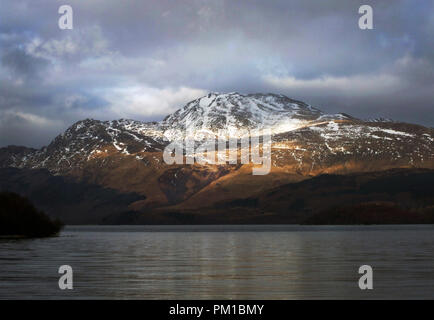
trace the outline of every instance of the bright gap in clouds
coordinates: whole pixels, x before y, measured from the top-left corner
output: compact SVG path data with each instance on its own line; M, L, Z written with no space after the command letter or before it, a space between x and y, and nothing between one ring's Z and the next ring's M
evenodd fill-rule
M112 114L121 118L144 119L148 119L152 118L156 119L165 117L183 106L188 102L197 98L203 96L208 92L204 90L185 87L175 89L171 88L160 89L136 85L135 86L121 87L106 90L101 94L109 104L109 109Z

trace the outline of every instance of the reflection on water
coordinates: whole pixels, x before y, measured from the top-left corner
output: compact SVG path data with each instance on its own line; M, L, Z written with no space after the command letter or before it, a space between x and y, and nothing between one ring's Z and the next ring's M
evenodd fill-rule
M356 299L397 298L434 298L434 226L311 227L291 226L103 226L66 227L60 237L46 239L24 240L0 240L0 299L32 298L161 299L293 299L352 298ZM358 286L358 267L364 264L372 265L374 272L374 290L361 291ZM58 290L58 267L65 264L71 265L74 271L74 290Z

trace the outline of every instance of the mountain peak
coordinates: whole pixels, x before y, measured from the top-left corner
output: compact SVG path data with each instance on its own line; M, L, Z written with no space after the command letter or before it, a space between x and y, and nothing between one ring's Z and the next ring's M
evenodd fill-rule
M158 156L171 141L177 141L187 136L200 139L204 132L238 138L256 130L270 129L273 135L274 165L278 167L304 168L306 172L338 163L344 167L361 159L367 163L374 159L381 161L386 157L396 166L415 165L432 167L434 133L431 129L409 124L381 121L363 121L342 113L336 114L327 114L309 104L293 99L281 94L256 93L250 94L210 92L206 95L190 102L159 122L144 122L126 119L107 121L87 119L76 122L63 133L55 138L47 147L37 150L27 148L11 147L0 149L0 167L37 168L48 168L53 173L66 173L84 167L93 161L103 168L105 159L111 159L115 162L122 158L134 161L141 161L147 165L152 162L159 167L162 163Z
M271 129L272 133L278 133L293 130L307 125L315 121L334 120L342 120L347 118L343 115L328 115L306 103L293 99L281 94L264 93L242 94L237 92L225 93L210 92L206 95L188 103L182 108L165 118L162 125L169 129L166 135L170 139L180 134L175 131L188 131L193 132L203 131L217 133L218 130L223 130L233 136L240 136L240 132L247 130Z

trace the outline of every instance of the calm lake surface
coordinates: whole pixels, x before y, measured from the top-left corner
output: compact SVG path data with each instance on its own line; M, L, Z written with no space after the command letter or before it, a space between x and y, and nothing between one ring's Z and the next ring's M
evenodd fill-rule
M420 226L144 226L69 226L56 238L25 240L0 240L0 299L235 299L412 299L417 298L434 299L434 225ZM74 289L62 291L58 287L58 267L65 264L72 266L74 273ZM367 264L374 269L374 290L360 290L358 286L358 267Z

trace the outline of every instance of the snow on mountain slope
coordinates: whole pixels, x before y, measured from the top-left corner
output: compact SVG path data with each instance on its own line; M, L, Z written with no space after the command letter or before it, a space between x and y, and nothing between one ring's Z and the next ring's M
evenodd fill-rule
M49 168L49 170L56 173L63 172L82 165L91 159L96 157L109 155L115 153L119 153L126 155L134 154L138 152L161 152L167 143L160 128L159 124L155 122L147 123L131 120L100 121L91 119L86 119L76 123L69 128L62 134L56 137L48 146L41 149L30 152L26 152L22 157L9 158L9 162L2 165L23 168Z
M216 136L222 129L225 136L238 137L246 134L247 130L270 129L274 135L272 151L273 166L284 167L295 163L297 167L332 166L338 162L351 161L371 161L376 160L401 166L423 166L434 167L434 133L432 128L425 128L420 126L386 121L362 121L345 114L327 114L305 103L291 99L283 95L269 94L254 94L244 95L237 93L221 94L212 93L190 102L160 122L143 122L131 120L100 121L88 119L77 122L56 138L48 146L38 150L21 147L0 148L0 167L37 168L46 168L57 174L64 174L86 165L92 159L102 159L114 155L122 157L130 157L143 162L145 153L160 153L169 142L182 138L186 135L198 138L197 133L209 132Z
M311 167L307 169L312 171L315 166L323 167L332 166L340 163L365 162L368 166L377 162L389 167L399 167L412 166L434 168L434 130L430 128L425 128L421 126L403 123L346 121L331 121L276 135L273 138L273 143L274 166L281 166L288 162L288 158L296 161L298 167L306 169L306 165Z
M166 118L161 124L165 129L165 135L171 140L175 140L179 136L179 132L186 132L187 136L195 136L199 132L208 132L217 134L219 130L223 130L224 134L234 137L240 137L245 134L246 130L271 129L273 134L290 131L320 121L328 121L338 119L349 119L350 117L342 114L328 115L309 105L289 98L283 95L267 94L254 94L244 95L237 93L220 94L216 93L209 93L208 95L193 101Z

